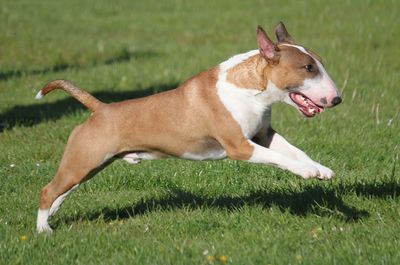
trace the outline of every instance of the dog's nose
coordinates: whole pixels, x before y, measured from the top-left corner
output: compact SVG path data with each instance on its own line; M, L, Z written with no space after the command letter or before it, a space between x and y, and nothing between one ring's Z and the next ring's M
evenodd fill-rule
M331 103L332 103L333 106L335 106L341 103L342 101L341 97L337 97L339 96L335 97L334 97Z

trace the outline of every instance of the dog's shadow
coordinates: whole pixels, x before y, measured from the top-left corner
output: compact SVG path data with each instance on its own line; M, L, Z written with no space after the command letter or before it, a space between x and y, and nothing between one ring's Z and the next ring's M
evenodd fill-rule
M295 192L287 191L276 191L272 192L262 191L256 191L244 196L221 196L213 198L197 195L179 188L173 188L168 196L160 199L151 199L143 200L135 204L119 208L112 208L106 207L102 209L84 214L79 214L69 218L56 221L57 224L64 223L70 224L82 220L91 221L102 219L106 222L111 222L117 220L122 220L158 211L172 211L175 209L188 209L192 210L208 208L221 209L226 209L229 211L236 211L245 206L260 206L266 209L273 207L277 207L280 211L303 217L310 215L332 217L346 222L357 221L363 218L369 217L369 212L347 204L343 201L342 196L349 195L354 195L358 197L373 198L380 198L393 199L397 197L400 191L400 186L398 182L394 181L390 181L385 183L373 183L341 184L337 186L314 185L310 186L305 186L302 191Z
M99 65L110 65L118 63L127 62L133 59L145 59L161 55L160 53L152 50L131 50L127 48L123 48L111 57L100 60L95 59L85 64L72 63L68 63L64 61L59 62L51 66L41 68L33 69L18 69L3 71L0 72L0 81L6 81L12 78L19 78L25 76L41 75L49 73L57 73L62 72L68 70L79 70L93 67Z

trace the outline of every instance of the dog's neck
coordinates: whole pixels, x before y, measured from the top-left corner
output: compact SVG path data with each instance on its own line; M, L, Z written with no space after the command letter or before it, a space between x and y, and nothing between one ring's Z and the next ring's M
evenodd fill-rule
M253 50L232 57L226 61L220 64L220 81L224 81L226 86L228 84L231 89L247 90L244 93L252 94L258 103L262 105L264 109L267 108L274 103L283 100L284 95L281 89L277 88L275 84L268 79L267 70L269 66L267 61L260 55L259 50Z
M228 82L234 85L239 88L254 89L262 91L267 88L267 77L265 74L265 69L268 65L267 61L258 53L253 55L239 63L233 66L226 70L227 74L226 78ZM252 52L249 53L252 54Z

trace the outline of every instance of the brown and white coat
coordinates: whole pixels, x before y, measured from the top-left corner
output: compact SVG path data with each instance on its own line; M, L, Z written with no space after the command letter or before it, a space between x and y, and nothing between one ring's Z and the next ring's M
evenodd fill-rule
M339 104L341 100L335 85L326 72L319 56L301 46L296 45L281 22L276 29L278 44L273 43L260 26L257 31L257 38L259 49L235 56L215 67L196 75L175 89L143 98L108 104L103 103L67 81L57 80L46 85L38 94L38 98L57 88L65 90L91 110L92 114L85 122L74 129L70 136L58 170L52 181L44 187L41 193L37 224L37 232L52 232L47 219L56 212L68 194L81 183L89 178L115 158L122 158L128 162L134 164L140 161L171 156L187 159L198 160L228 158L256 163L271 164L290 171L304 178L316 177L322 179L330 179L333 175L333 171L309 158L304 152L293 146L271 128L271 108L274 103L282 101L294 106L307 117L311 117L321 112L326 108Z

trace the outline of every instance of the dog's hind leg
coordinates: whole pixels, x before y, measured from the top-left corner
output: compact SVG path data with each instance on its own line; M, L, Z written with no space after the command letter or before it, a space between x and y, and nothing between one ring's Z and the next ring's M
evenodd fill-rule
M112 147L112 139L107 138L100 136L94 130L87 126L82 125L77 127L73 132L70 137L67 145L59 168L54 178L42 189L40 197L40 203L37 220L37 232L50 232L52 231L48 223L48 218L54 214L59 208L67 196L72 191L81 183L91 177L100 169L107 165L109 161L113 156L115 151Z

